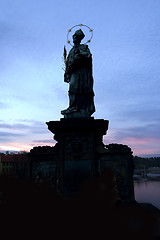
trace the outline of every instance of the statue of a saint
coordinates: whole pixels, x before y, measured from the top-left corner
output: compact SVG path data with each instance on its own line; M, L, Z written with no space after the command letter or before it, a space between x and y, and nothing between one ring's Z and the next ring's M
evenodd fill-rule
M74 118L89 117L95 112L94 99L93 83L92 68L92 56L87 44L80 44L82 40L85 36L82 30L80 29L74 33L73 38L74 47L70 50L66 62L66 68L64 76L64 81L69 83L69 107L65 110L61 111L62 115L66 118Z

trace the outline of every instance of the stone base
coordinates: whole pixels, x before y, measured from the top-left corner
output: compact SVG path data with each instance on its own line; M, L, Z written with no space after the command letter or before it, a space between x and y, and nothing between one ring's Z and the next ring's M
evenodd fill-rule
M31 152L29 154L28 152L28 157L30 160L30 176L32 180L33 181L37 183L43 182L43 181L47 182L52 185L52 186L56 191L57 173L57 169L56 164L58 156L56 152L56 147L52 147L46 146L41 147L39 146L40 147L35 147L29 151Z
M120 144L110 144L105 146L103 143L103 135L105 135L108 129L108 120L89 118L77 118L75 119L60 119L60 121L53 121L47 122L48 128L54 135L54 138L57 142L54 147L38 147L31 150L29 155L31 164L31 175L33 180L41 179L40 180L47 180L51 183L59 194L65 196L72 196L79 191L80 188L85 181L100 176L105 168L112 168L113 171L116 178L117 187L122 201L127 202L134 201L134 196L133 173L134 168L132 151L128 146Z
M99 154L98 162L99 162L100 171L101 173L103 169L107 167L112 168L114 172L116 178L117 188L120 194L121 199L125 202L135 201L134 190L134 184L133 180L134 166L133 157L131 149L127 145L117 144L110 144L105 146L105 147L107 151L101 154Z
M76 193L84 182L85 181L90 178L98 176L98 165L96 151L96 147L103 145L102 141L103 135L105 135L108 129L108 120L89 118L70 118L68 119L62 119L59 121L53 121L47 122L48 128L54 135L54 139L59 143L57 143L58 149L58 153L59 157L57 163L58 189L59 193L64 195L68 195Z

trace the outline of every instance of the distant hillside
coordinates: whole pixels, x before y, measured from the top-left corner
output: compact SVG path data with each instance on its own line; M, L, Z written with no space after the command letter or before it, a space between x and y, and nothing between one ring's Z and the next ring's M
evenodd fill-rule
M25 151L14 151L10 150L4 151L5 150L0 150L0 153L7 154L19 154L28 153Z
M142 155L138 155L138 157L145 158L159 157L160 157L160 154L140 154Z
M153 167L160 167L160 157L149 157L151 158L147 157L142 157L134 156L134 160L135 168L143 168L145 166L146 168Z
M0 150L0 153L5 153L3 154L10 153L18 153L18 151L10 150Z

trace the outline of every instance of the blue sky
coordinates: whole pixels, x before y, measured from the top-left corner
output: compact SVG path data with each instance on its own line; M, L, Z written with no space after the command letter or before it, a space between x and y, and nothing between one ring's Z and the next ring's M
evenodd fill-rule
M93 38L89 46L93 56L93 69L95 100L96 112L92 115L97 119L109 119L109 130L103 140L105 144L114 143L126 144L132 148L134 155L145 154L160 154L160 99L159 95L160 81L160 0L83 0L79 1L49 0L0 0L0 6L0 97L0 150L29 150L35 146L51 145L55 144L52 133L48 131L46 123L44 122L58 120L63 117L60 111L68 107L68 84L63 82L63 48L65 44L68 52L72 48L67 42L67 31L73 26L80 23L85 24L93 29Z

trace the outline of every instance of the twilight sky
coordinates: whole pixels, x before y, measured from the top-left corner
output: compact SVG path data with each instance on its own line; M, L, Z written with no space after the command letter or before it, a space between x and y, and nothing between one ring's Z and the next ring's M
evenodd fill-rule
M0 7L0 130L0 150L24 150L28 151L35 146L54 145L53 136L44 122L58 120L63 117L60 111L68 107L68 84L63 82L63 48L65 44L68 52L72 48L67 42L67 31L73 26L80 23L85 24L93 29L93 38L89 45L93 58L93 69L95 100L96 112L92 115L97 119L109 119L109 129L103 140L105 144L115 143L126 144L131 147L134 155L147 154L160 154L160 148L160 33L160 0L83 0L79 1L71 0L66 1L62 0L0 0ZM87 36L88 30L82 28Z

